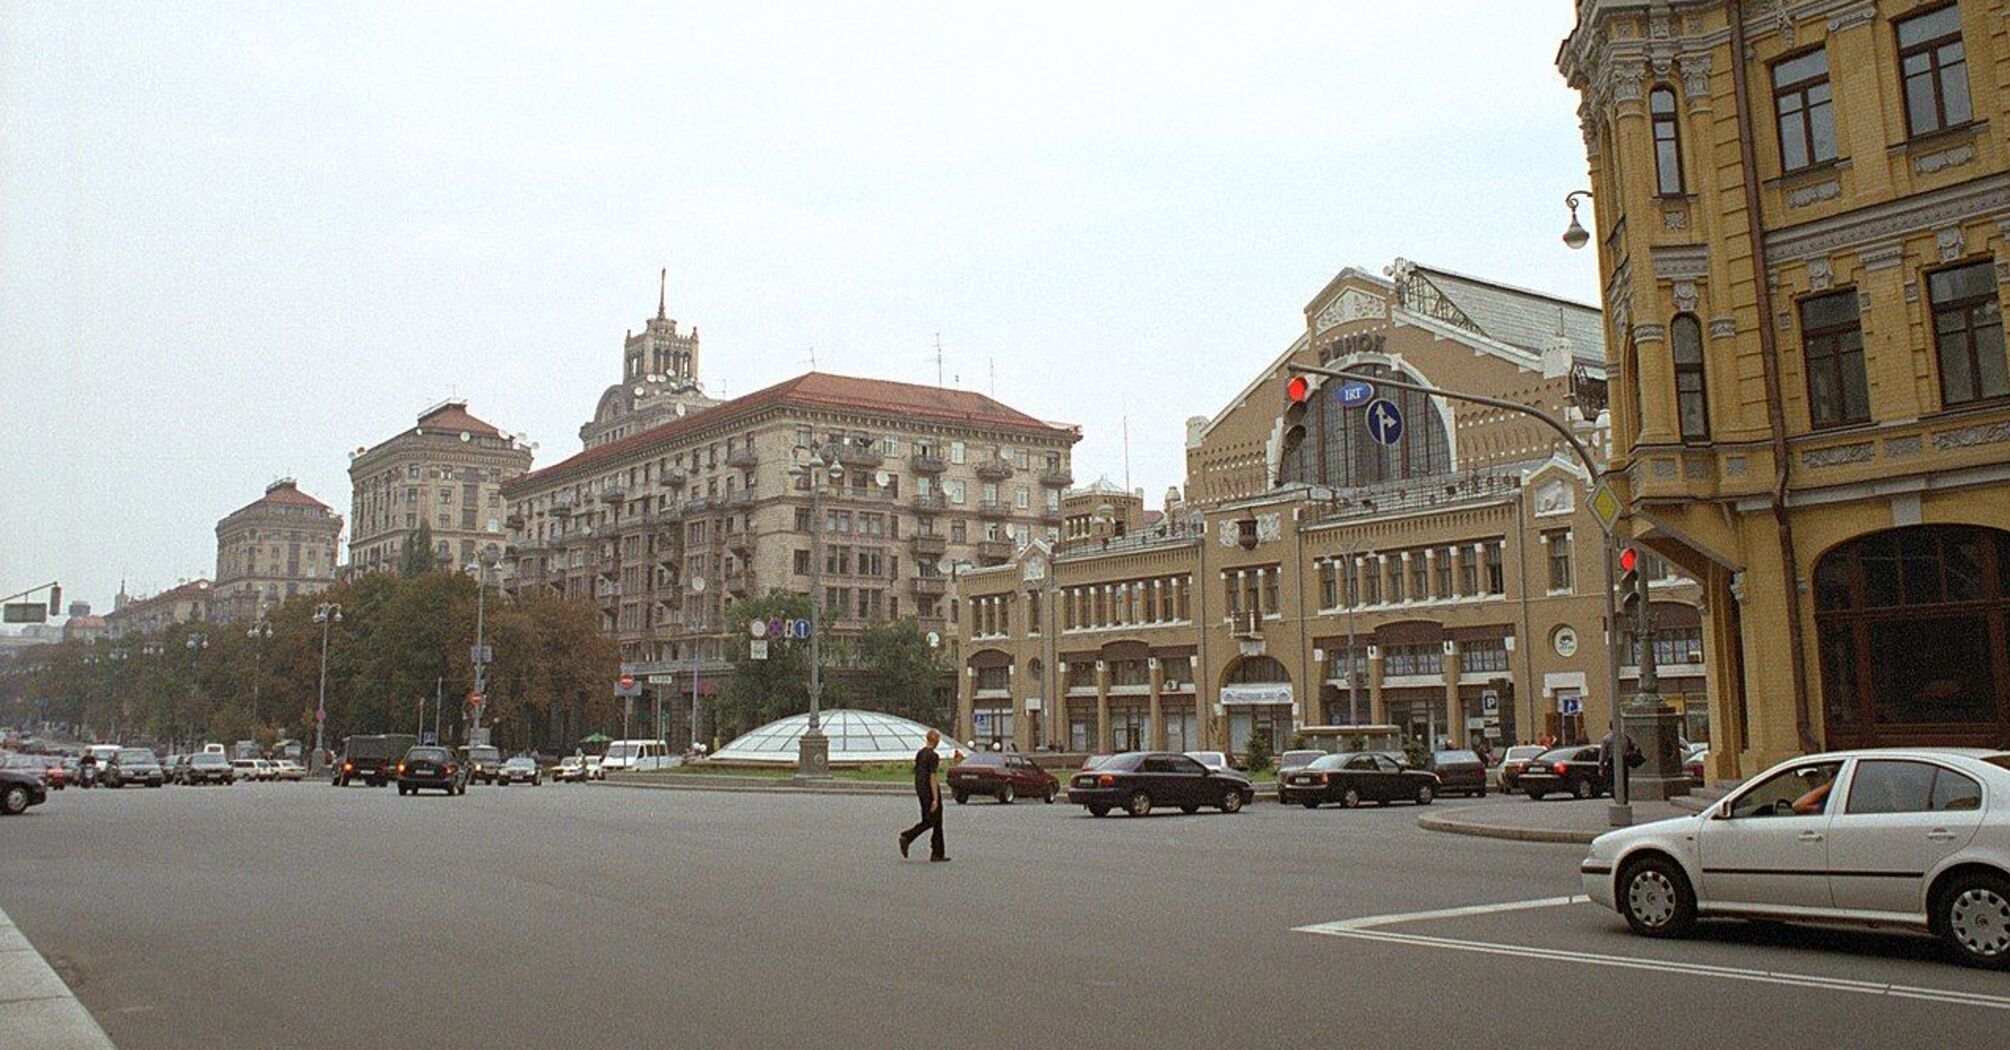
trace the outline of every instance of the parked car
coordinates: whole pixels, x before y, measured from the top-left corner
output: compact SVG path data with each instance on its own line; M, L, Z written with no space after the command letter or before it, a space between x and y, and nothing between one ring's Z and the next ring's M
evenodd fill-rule
M153 751L145 748L121 748L113 754L100 775L104 786L118 788L130 785L157 788L165 785L166 775Z
M184 763L179 774L182 783L191 785L211 783L226 785L233 785L237 779L235 771L228 759L220 752L205 752L184 756Z
M540 786L542 778L542 773L535 759L523 755L508 759L497 771L493 782L500 786L512 783L528 783L534 786Z
M505 761L498 747L484 745L462 745L456 749L459 763L467 770L467 778L470 783L495 784Z
M1432 752L1428 760L1428 770L1436 774L1440 780L1439 795L1459 794L1471 797L1485 797L1487 793L1487 771L1483 761L1477 753L1471 750L1452 749Z
M1516 779L1517 786L1530 798L1538 801L1551 794L1568 794L1580 799L1591 799L1611 792L1610 776L1599 761L1600 748L1595 744L1557 748L1536 757Z
M1115 755L1106 753L1087 754L1079 768L1081 770L1089 770L1098 768Z
M661 740L634 739L611 741L603 758L603 771L646 771L672 767L681 763L681 757L673 752L667 743Z
M1192 758L1208 769L1216 771L1229 770L1232 766L1229 756L1225 752L1217 751L1190 751L1185 753L1186 757Z
M1723 916L1899 928L1937 935L1957 959L1975 966L2010 970L2010 752L1971 749L1897 748L1833 752L1794 759L1771 768L1702 813L1609 832L1594 840L1580 870L1586 895L1621 914L1637 934L1653 937L1682 936L1701 918Z
M396 785L400 796L416 794L421 788L441 789L448 795L465 794L469 776L468 768L447 748L435 746L420 746L409 749L395 767Z
M230 761L237 779L249 781L261 781L267 779L265 773L259 769L257 760L251 759L235 759Z
M380 787L395 779L397 764L408 751L417 744L417 737L409 734L382 734L378 735L356 735L345 738L342 760L335 770L333 781L335 785L345 787L359 779L371 787Z
M978 752L968 756L947 771L947 780L952 796L958 804L963 804L973 795L987 796L1008 805L1018 797L1036 797L1047 803L1053 802L1060 791L1059 780L1024 755L1006 752Z
M1225 813L1235 813L1255 797L1250 780L1232 769L1212 770L1188 755L1162 752L1131 752L1113 756L1095 770L1076 773L1070 782L1069 802L1082 805L1095 817L1105 817L1112 809L1121 807L1133 817L1147 816L1156 806L1176 806L1190 815L1204 806L1215 806Z
M304 766L298 762L288 759L280 759L272 762L272 774L271 779L278 781L301 781L305 779L306 771Z
M584 756L564 756L550 772L552 782L582 782L587 779L588 769Z
M60 757L28 754L13 754L6 757L0 768L30 773L40 778L45 788L59 791L66 785L66 777Z
M1706 765L1710 751L1706 744L1699 749L1693 750L1684 761L1684 773L1699 785L1705 780Z
M47 800L48 790L41 775L34 771L12 768L0 769L0 814L17 817L33 806L41 804Z
M1278 758L1276 764L1276 779L1281 785L1293 773L1308 767L1314 762L1330 753L1322 750L1310 749L1295 749L1283 752ZM1280 791L1280 803L1284 800Z
M1391 753L1352 753L1326 755L1279 781L1280 800L1304 805L1308 809L1336 802L1347 808L1355 808L1368 800L1384 805L1396 800L1412 801L1420 805L1429 805L1438 795L1440 783L1437 774L1407 766Z
M1545 749L1539 745L1515 745L1507 748L1497 771L1497 785L1502 793L1511 793L1518 790L1518 779L1521 773L1526 770L1532 761L1544 753Z
M587 772L587 779L605 781L606 773L603 756L589 754L586 758Z

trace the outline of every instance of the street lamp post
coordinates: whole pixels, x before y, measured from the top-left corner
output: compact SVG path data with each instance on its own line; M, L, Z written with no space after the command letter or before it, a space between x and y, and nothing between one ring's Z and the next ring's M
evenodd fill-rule
M485 599L487 570L496 562L496 553L493 545L487 545L480 551L475 562L468 564L467 570L476 573L478 582L477 633L475 645L472 651L473 687L472 723L468 743L472 745L485 743L482 733L482 719L486 704L485 671L490 656L485 641Z
M246 631L247 637L252 640L254 653L254 665L252 707L252 721L255 728L259 722L260 695L262 672L262 658L265 646L274 633L269 621L261 620Z
M319 775L325 768L325 739L327 662L330 634L333 625L342 621L342 609L339 603L320 603L316 608L312 621L322 626L322 637L315 733L315 745L309 768L310 774Z
M210 645L208 635L197 631L186 638L185 645L190 650L191 668L189 695L189 710L192 718L196 707L198 687L197 676L197 666L200 653ZM177 736L181 727L177 726Z
M112 696L115 718L112 734L114 741L123 745L127 720L122 693L119 687L122 675L122 665L129 655L126 649L114 648L105 655L111 666L111 676Z
M822 607L823 603L823 531L822 490L825 483L840 484L845 474L841 447L836 441L817 447L798 445L793 449L797 465L791 469L790 476L805 481L811 493L812 550L811 554L810 669L808 725L800 740L797 778L821 780L829 778L829 742L820 725ZM869 446L869 442L861 440L861 446Z

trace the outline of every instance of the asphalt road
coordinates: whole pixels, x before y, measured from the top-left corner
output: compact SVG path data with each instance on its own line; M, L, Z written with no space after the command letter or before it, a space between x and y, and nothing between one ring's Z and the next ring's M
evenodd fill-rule
M1421 832L1415 807L1315 812L1263 803L1240 814L1092 819L1066 804L949 807L950 865L900 860L893 835L916 816L911 799L651 791L595 785L481 788L455 798L311 783L61 793L26 817L0 820L0 903L124 1050L195 1047L800 1046L1420 1046L1713 1046L1998 1045L2010 1012L2010 976L1960 969L1912 938L1728 924L1678 944L1635 939L1618 918L1581 902L1439 918L1408 918L1320 935L1301 926L1574 894L1581 847L1514 843ZM1547 958L1516 958L1523 944L1552 950ZM1495 799L1438 806L1529 804Z

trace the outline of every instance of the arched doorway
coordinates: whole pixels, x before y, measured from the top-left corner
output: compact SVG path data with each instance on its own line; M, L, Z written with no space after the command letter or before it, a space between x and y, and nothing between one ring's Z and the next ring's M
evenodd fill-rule
M1269 744L1273 754L1288 749L1295 726L1293 720L1294 696L1289 673L1279 661L1267 656L1241 657L1225 668L1221 679L1220 698L1228 734L1224 749L1236 755L1246 755L1250 739L1259 735Z
M1816 564L1814 596L1821 661L1823 715L1830 747L1938 744L1994 747L2010 745L2010 638L2006 638L2006 620L2010 620L2010 532L1976 526L1936 525L1894 529L1851 540L1825 553Z
M993 750L1005 750L1008 743L1015 741L1014 706L1012 683L1012 656L994 648L973 653L967 661L972 682L970 722L957 728L973 746Z

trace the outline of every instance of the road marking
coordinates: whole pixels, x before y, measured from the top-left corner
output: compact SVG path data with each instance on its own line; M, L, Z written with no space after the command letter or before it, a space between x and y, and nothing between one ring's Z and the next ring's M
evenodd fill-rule
M1589 897L1577 895L1461 907L1436 910L1363 917L1295 928L1295 932L1318 933L1333 933L1358 930L1404 922L1422 921L1553 907L1588 902Z
M1569 896L1367 917L1296 927L1293 932L1448 950L1683 975L1941 1003L2010 1011L2010 996L1779 971L1555 949L1519 944L1505 944L1398 932L1381 928L1404 923L1554 907L1587 902L1586 896Z

